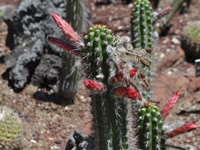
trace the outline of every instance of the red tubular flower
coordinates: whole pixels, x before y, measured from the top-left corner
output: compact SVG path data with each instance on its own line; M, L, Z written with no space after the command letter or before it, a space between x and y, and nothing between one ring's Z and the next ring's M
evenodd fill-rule
M129 73L131 78L134 77L137 71L136 69L132 69L134 70L130 70Z
M76 44L77 44L81 46L83 45L83 43L80 37L67 22L61 18L61 17L54 13L52 13L52 17L56 23L63 32L70 40Z
M167 102L163 108L160 113L161 113L163 121L166 117L167 117L169 113L172 109L177 101L179 97L179 93L178 92L174 94Z
M114 76L110 78L110 81L113 83L117 83L122 81L124 76L122 72L121 71L119 72Z
M199 127L197 125L192 123L189 123L184 125L180 127L178 127L178 128L171 131L167 133L165 133L165 136L168 138L170 138L183 133L188 132L189 132L196 129L197 128Z
M138 92L130 88L126 87L117 87L119 88L115 88L112 93L114 95L124 97L131 98L132 100L136 100L138 96Z
M76 47L68 43L67 43L61 39L53 37L49 37L47 38L48 40L49 41L59 47L65 51L66 51L71 54L78 56L80 56L81 52L80 54L80 51L75 50L76 48Z
M157 15L157 17L158 19L163 17L169 14L173 9L174 8L170 7L165 9L163 11Z
M103 91L104 88L102 84L95 82L91 80L85 80L84 83L85 87L90 90L95 92L99 92Z

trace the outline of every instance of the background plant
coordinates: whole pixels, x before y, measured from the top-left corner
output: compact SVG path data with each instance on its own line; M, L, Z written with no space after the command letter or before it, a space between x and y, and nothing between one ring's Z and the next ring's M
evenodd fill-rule
M2 107L1 105L0 110L0 149L7 150L12 150L19 149L21 142L22 139L21 134L21 121L16 113L15 113L10 109L6 107Z

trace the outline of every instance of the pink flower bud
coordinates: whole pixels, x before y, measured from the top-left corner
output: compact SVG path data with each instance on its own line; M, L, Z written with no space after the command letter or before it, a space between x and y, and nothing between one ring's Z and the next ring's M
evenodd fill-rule
M189 132L196 129L197 128L199 127L197 125L192 123L189 123L184 125L180 127L178 127L178 128L171 131L167 133L165 133L165 136L168 138L174 137L174 136L185 133L185 132Z
M169 8L164 9L162 12L157 15L157 17L158 19L163 17L169 14L173 9L172 7L167 7Z
M103 91L104 88L102 84L96 82L91 80L85 80L84 83L85 87L90 90L95 92L99 92Z
M54 13L52 13L52 17L56 23L63 32L72 42L81 46L83 45L83 43L80 37L73 29L68 23L59 16Z
M137 71L136 69L132 69L134 70L130 70L129 73L131 78L134 77Z
M117 87L119 88L115 88L112 93L114 95L124 97L131 98L132 100L136 100L138 96L138 92L137 92L134 90L130 88L126 87Z
M163 121L165 118L166 118L176 103L179 97L179 93L178 92L174 94L167 102L163 108L160 113L161 113Z
M68 43L67 43L61 39L56 38L52 37L48 37L47 39L49 39L47 40L59 47L65 51L66 51L71 54L78 56L82 55L81 54L81 52L77 50L76 49L75 51L76 47Z

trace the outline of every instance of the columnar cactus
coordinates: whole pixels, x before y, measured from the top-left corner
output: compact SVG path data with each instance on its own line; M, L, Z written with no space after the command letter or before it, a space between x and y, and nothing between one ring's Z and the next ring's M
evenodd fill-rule
M78 69L77 65L76 67L75 67L77 59L76 57L70 54L64 52L62 56L62 66L60 83L59 90L59 94L64 98L69 99L73 98L77 91L79 78ZM84 17L85 17L83 11L84 13L84 0L67 0L66 18L67 22L71 24L71 26L77 31L75 32L81 33L83 27ZM70 72L70 76L69 74Z
M65 34L79 49L70 44L63 41L63 40L51 37L47 37L49 41L66 51L77 56L81 57L85 70L85 74L88 79L84 81L85 87L92 91L91 101L93 120L93 125L95 144L95 148L102 150L111 149L116 150L123 149L128 149L128 136L126 102L120 97L127 97L136 100L139 93L130 87L130 78L134 77L136 73L136 70L132 68L132 63L128 63L128 59L121 56L126 55L126 51L130 46L130 40L128 37L124 37L114 36L111 29L110 29L104 25L98 24L92 26L88 28L87 34L85 35L83 40L73 30L65 21L55 14L52 14L55 21ZM118 52L121 54L120 56Z
M167 102L161 111L156 105L152 103L146 102L144 104L138 111L138 123L137 121L138 126L137 131L139 148L143 150L165 150L165 140L167 139L186 132L189 132L199 127L193 123L189 123L168 132L165 132L163 126L163 122L170 112L176 103L179 97L179 93L175 93Z
M200 21L194 21L196 22L191 22L187 25L184 28L184 30L182 34L181 45L186 54L187 57L190 58L195 59L200 58Z
M164 148L164 144L163 139L164 141L163 133L162 124L163 126L162 117L159 111L159 108L154 105L156 104L150 104L147 106L143 106L139 109L138 114L139 117L138 122L138 132L137 130L138 138L139 148L143 150L145 149L152 150L160 149Z
M1 107L0 110L0 149L9 150L11 150L18 149L20 145L21 141L21 122L18 116L8 108L6 107Z
M132 44L135 49L151 49L153 48L154 38L153 34L154 30L153 25L153 13L151 5L149 1L147 0L138 0L134 3L131 17L131 30ZM147 100L152 100L152 87L153 73L152 68L153 58L151 54L148 54L148 56L149 66L145 66L144 69L144 73L148 80L149 84L149 91L145 90L141 90L142 96Z
M147 79L140 69L135 65L139 63L149 67L149 62L146 56L153 51L147 48L135 50L130 43L130 38L126 37L121 37L113 34L111 29L104 25L96 24L88 28L86 35L82 39L71 27L71 26L56 14L51 14L57 24L63 32L72 42L75 46L57 38L52 37L48 37L49 41L61 48L65 51L81 58L83 64L85 69L85 73L87 78L84 82L85 87L91 91L91 112L93 116L93 121L94 149L105 150L137 149L137 147L130 147L128 130L127 111L127 102L126 98L129 98L133 100L140 100L143 106L138 112L139 119L138 124L139 137L138 140L140 148L152 150L157 149L164 149L164 139L184 132L174 130L165 134L162 127L162 122L172 109L178 98L179 94L177 93L170 99L161 111L153 104L148 102L141 95L138 89L138 85L142 85L147 89L149 85ZM185 133L198 127L190 124L179 128L181 129L185 129ZM79 46L79 49L75 48Z

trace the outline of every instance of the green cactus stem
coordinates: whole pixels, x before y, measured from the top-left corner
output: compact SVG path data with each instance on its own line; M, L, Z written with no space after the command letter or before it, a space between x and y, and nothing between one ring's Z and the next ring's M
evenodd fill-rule
M93 125L95 144L95 149L105 150L110 149L112 150L129 149L128 137L127 116L127 111L125 110L126 106L126 102L124 102L123 97L131 98L136 101L138 92L128 86L130 86L129 81L131 76L132 78L135 74L135 71L131 71L131 73L128 71L133 69L131 63L127 64L124 62L128 60L126 58L122 59L123 55L119 55L118 52L121 52L121 54L128 55L123 51L127 49L126 48L128 42L126 37L115 37L112 32L112 30L108 28L104 25L98 24L89 27L86 34L82 40L77 34L69 25L69 24L57 15L52 13L52 16L63 32L74 44L81 47L81 51L74 51L73 48L74 46L59 39L51 37L48 37L48 40L52 43L63 49L63 50L80 57L84 66L86 77L88 78L84 83L86 88L90 89L92 91L91 98L92 99L91 104L93 119Z
M6 150L10 150L19 149L21 142L21 122L18 116L13 111L6 107L1 107L0 110L0 149Z
M151 5L149 1L147 0L137 0L134 4L131 17L131 30L132 44L135 49L151 49L153 48L154 40L153 31L154 33L153 22L153 14ZM148 54L147 57L149 62L149 66L146 66L142 69L145 71L143 71L148 80L149 84L149 90L141 89L140 91L143 97L147 100L152 100L152 89L153 73L152 68L153 58L151 54Z
M91 104L92 108L93 122L95 143L95 147L100 150L109 149L117 150L121 149L121 144L120 123L120 117L115 113L118 113L119 108L117 99L110 94L114 86L109 83L110 71L110 67L108 63L107 45L111 45L113 38L112 31L103 25L94 25L88 29L87 36L86 34L84 38L85 44L84 52L87 56L83 59L86 63L86 73L88 78L94 80L100 81L106 86L107 90L102 93L98 94L96 93L92 96L92 100Z
M76 63L78 59L74 56L68 53L64 52L63 51L62 60L62 65L60 82L59 89L59 93L61 96L62 97L66 99L73 99L77 91L78 87L79 76L78 71L78 66L76 66ZM84 17L83 13L84 9L84 0L67 0L66 17L67 22L70 24L77 33L81 33L83 26Z
M185 53L187 57L187 58L194 59L192 60L200 58L200 21L194 21L196 22L191 22L187 25L184 28L184 30L182 34L181 42L181 46L185 52Z
M163 127L162 118L162 117L159 111L159 108L154 105L156 104L149 104L148 106L144 106L139 109L138 114L139 117L138 122L138 129L137 131L139 144L139 148L143 150L154 150L159 149L164 150L164 139L162 125Z

